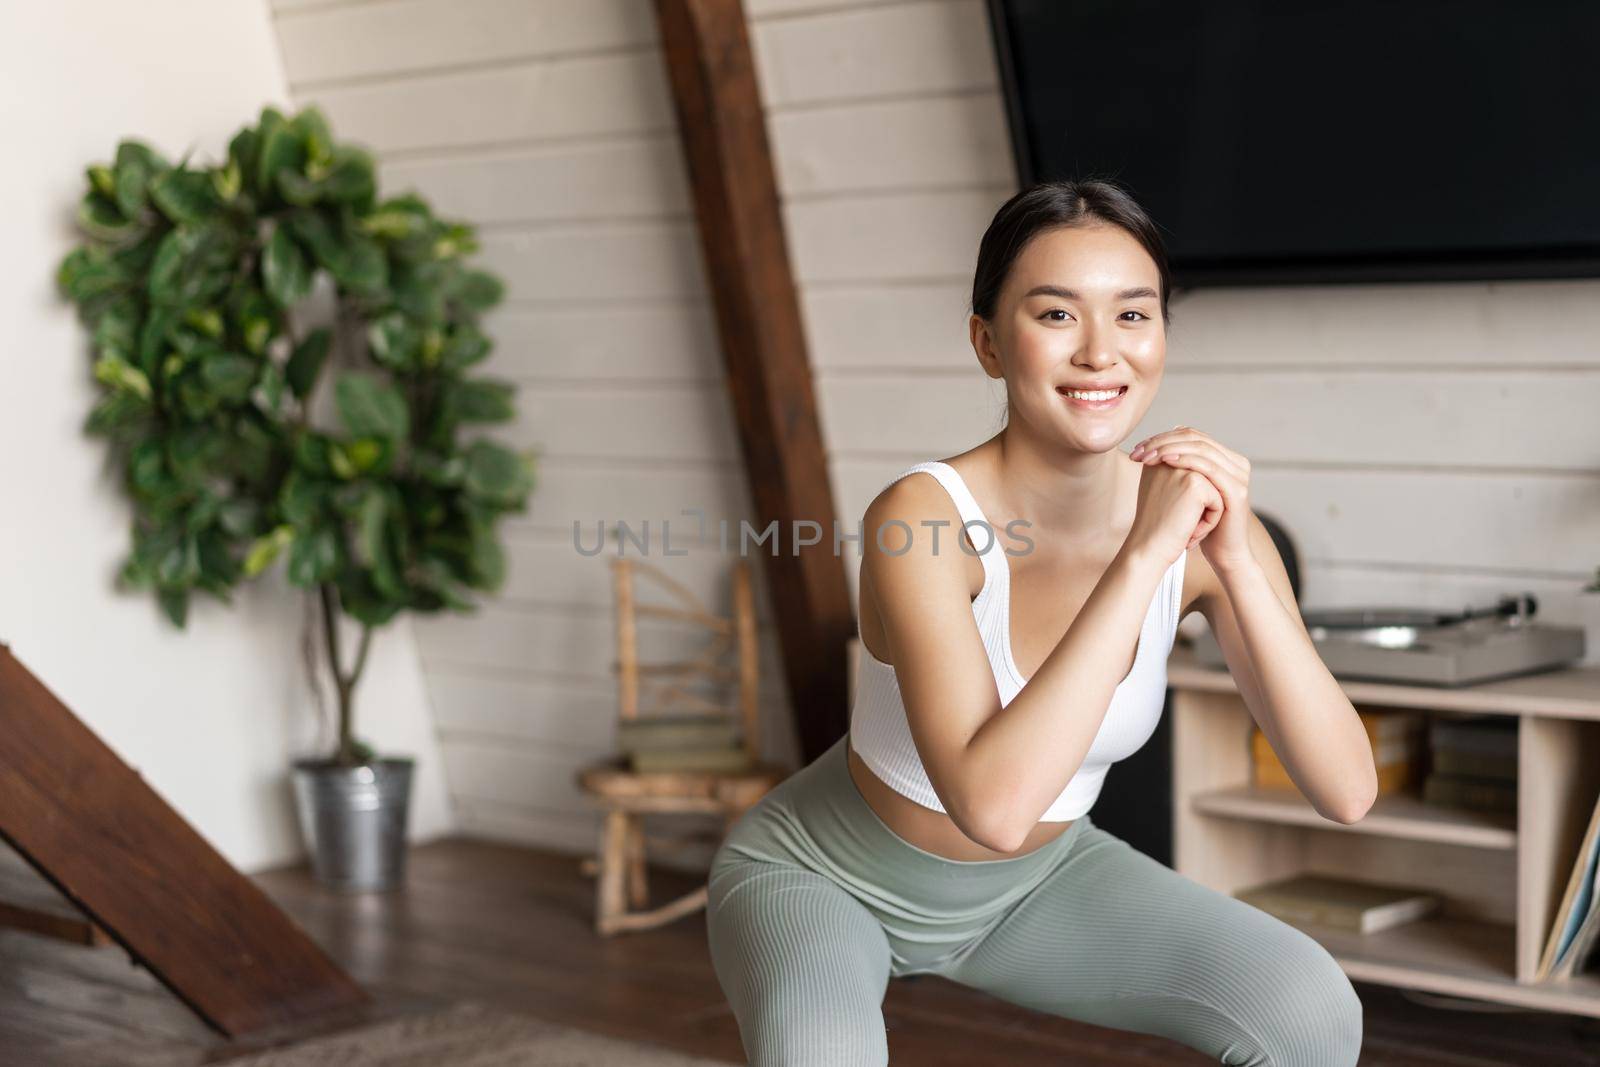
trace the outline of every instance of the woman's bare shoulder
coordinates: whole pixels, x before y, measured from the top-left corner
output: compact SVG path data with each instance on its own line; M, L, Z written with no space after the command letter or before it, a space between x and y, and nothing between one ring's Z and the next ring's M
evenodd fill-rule
M945 534L938 539L939 554L943 555L949 529L959 530L961 523L959 511L947 491L935 475L926 471L917 471L899 478L880 491L869 504L864 515L862 535L862 550L864 554L902 555L910 537L920 546L932 548L934 531ZM950 527L924 525L948 520Z

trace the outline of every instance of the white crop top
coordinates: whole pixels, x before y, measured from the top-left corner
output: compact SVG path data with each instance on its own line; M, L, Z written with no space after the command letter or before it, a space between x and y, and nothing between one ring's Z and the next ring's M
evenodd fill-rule
M1144 619L1132 669L1115 690L1101 726L1077 773L1041 817L1041 821L1067 821L1087 813L1097 798L1110 765L1137 752L1153 734L1163 710L1167 680L1167 664L1179 620L1186 554L1180 554L1164 575ZM894 790L935 811L945 810L928 777L912 738L894 667L880 661L861 644L848 741L866 765ZM983 527L973 525L969 534L975 547L989 549L980 553L986 576L982 590L971 604L1004 707L1025 684L1012 656L1009 631L1010 571L1000 530L988 525L994 536L985 539ZM885 487L910 473L927 472L939 480L955 502L963 523L988 523L959 473L943 461L926 461L909 468L885 482Z

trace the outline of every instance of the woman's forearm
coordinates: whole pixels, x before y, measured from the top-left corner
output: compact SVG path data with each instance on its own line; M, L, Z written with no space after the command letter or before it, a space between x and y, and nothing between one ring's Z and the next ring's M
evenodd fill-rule
M1136 647L1149 607L1168 564L1125 545L1104 573L1073 622L1032 678L1012 700L982 724L967 745L965 781L975 783L970 807L972 824L990 828L988 846L1006 852L1017 847L1079 769L1097 734Z
M1371 742L1353 706L1324 663L1308 635L1257 564L1219 575L1249 657L1254 691L1249 704L1264 733L1318 812L1333 820L1347 823L1357 821L1370 807L1377 787Z

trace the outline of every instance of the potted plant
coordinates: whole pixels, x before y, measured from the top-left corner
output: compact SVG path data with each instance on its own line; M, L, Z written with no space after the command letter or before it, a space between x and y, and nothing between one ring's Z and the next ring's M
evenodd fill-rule
M101 392L85 428L109 440L133 504L132 548L118 575L121 587L152 590L173 625L185 627L190 596L203 591L228 603L231 589L284 558L289 582L316 598L326 670L338 700L338 738L331 752L293 764L297 806L319 880L339 888L383 889L402 879L411 760L379 757L355 730L352 706L374 633L401 612L471 611L471 592L498 590L506 569L496 530L500 516L526 508L536 457L462 432L515 417L510 383L469 373L491 350L478 318L503 295L500 281L464 262L477 247L471 227L441 219L414 193L379 200L372 157L358 147L337 143L314 107L289 118L270 107L230 141L226 159L214 165L171 164L138 140L121 142L111 163L92 165L77 217L85 240L60 263L56 281L90 331ZM352 661L340 655L340 618L360 628Z

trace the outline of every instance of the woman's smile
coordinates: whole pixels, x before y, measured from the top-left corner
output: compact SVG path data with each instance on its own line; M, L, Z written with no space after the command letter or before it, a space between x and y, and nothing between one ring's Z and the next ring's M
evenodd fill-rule
M1057 387L1057 392L1070 407L1093 411L1108 411L1118 407L1128 391L1128 386L1123 385L1114 394L1107 396L1108 390L1087 391L1083 392Z

